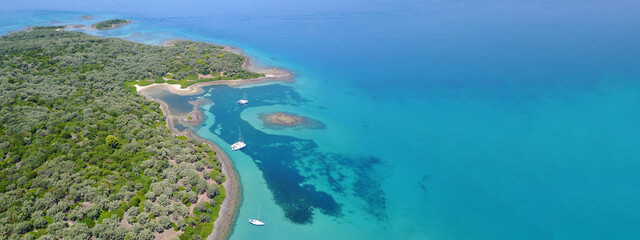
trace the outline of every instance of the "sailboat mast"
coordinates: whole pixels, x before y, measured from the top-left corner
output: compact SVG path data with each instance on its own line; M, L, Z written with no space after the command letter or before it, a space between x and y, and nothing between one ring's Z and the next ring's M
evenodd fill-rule
M260 208L259 206L259 210L257 219L259 220L260 218L259 219L260 215Z

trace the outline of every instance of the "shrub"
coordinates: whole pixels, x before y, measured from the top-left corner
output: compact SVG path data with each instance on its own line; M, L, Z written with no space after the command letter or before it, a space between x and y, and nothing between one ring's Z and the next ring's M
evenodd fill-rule
M31 222L25 221L26 222L21 222L14 225L14 232L19 234L23 234L33 229L33 226Z
M210 198L214 198L215 196L220 194L220 190L217 184L210 184L212 185L208 185L207 188L206 192L208 197Z
M42 229L46 227L48 223L46 219L43 217L38 217L33 220L33 224L36 229Z
M119 144L118 138L113 135L108 135L105 140L105 143L109 146L113 148L117 148L118 147L120 143Z
M208 211L207 206L204 202L200 202L195 205L194 210L195 210L205 213Z
M34 240L36 239L33 234L26 234L20 239L23 240Z
M159 225L165 229L169 229L171 226L171 222L168 216L163 216L158 219L158 221Z
M184 219L178 219L176 222L176 227L180 230L184 230L186 227L186 223Z
M145 194L145 198L151 201L155 201L156 194L152 191L150 191Z
M138 214L136 218L137 222L141 224L147 224L149 222L149 218L148 214L143 212L143 213Z

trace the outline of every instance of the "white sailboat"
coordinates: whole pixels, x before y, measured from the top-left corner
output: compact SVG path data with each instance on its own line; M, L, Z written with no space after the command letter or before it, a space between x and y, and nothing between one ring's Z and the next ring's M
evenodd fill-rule
M239 129L239 135L238 142L235 143L231 145L231 148L233 151L241 149L245 147L246 145L243 141L242 134L241 136L240 127Z
M243 99L237 101L238 103L242 105L246 105L248 102L246 92L245 92L243 96Z
M260 209L259 207L258 218L255 219L249 218L249 223L250 223L257 226L262 226L265 224L259 220L260 213Z

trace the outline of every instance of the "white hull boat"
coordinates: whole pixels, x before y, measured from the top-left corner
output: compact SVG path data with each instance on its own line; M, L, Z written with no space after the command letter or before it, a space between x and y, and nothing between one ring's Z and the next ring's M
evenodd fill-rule
M234 151L239 150L245 147L246 147L246 145L243 141L242 134L241 136L240 127L239 129L239 133L238 142L235 143L231 145L231 149Z
M253 218L249 218L249 223L250 223L256 226L263 226L264 224L263 222L259 220L260 213L260 209L259 207L258 218L254 219Z
M256 219L251 219L250 217L249 222L252 224L258 226L263 226L264 224L264 223Z
M244 105L248 104L248 100L247 99L246 93L244 93L243 98L243 99L237 101L239 104Z
M246 144L243 142L239 142L241 141L237 142L231 145L231 148L233 151L242 149L242 148L246 147Z

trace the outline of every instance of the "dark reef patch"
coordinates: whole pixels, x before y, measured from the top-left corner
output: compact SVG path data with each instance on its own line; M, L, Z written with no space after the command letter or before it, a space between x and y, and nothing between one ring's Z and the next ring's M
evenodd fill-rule
M325 176L333 191L348 194L352 194L360 198L365 204L363 207L365 211L374 216L380 221L388 219L385 213L386 207L386 199L383 191L380 185L381 180L387 177L381 169L382 163L380 159L372 157L355 157L342 154L327 154L315 153L315 155L309 158L313 166L318 166L314 171L316 175ZM352 175L355 179L348 179L347 175Z
M287 128L291 128L299 130L302 129L323 129L327 127L321 122L317 120L284 112L276 112L274 113L263 113L259 114L258 118L262 121L265 127L270 129L277 130L281 130Z
M341 154L328 154L317 151L318 146L314 141L300 139L288 136L271 135L255 129L248 123L240 118L240 113L247 107L239 105L235 101L241 97L245 91L251 100L248 106L253 107L280 104L295 105L309 101L300 96L290 87L274 84L263 86L240 89L231 88L227 86L215 86L205 87L205 93L212 92L207 98L214 103L208 110L216 116L215 123L209 130L221 129L219 136L227 142L232 142L236 139L238 126L240 127L247 147L241 150L252 158L262 172L269 189L273 194L275 202L283 209L287 218L292 222L302 224L312 223L315 210L323 214L338 217L343 215L342 205L331 195L306 182L308 178L319 177L326 178L332 190L338 193L359 196L365 203L364 210L381 220L385 219L385 198L380 186L380 182L383 178L376 169L381 164L379 159L368 157L353 157ZM175 101L185 102L196 99L198 96L179 96L175 95L171 97L171 104ZM315 176L303 176L307 173Z

